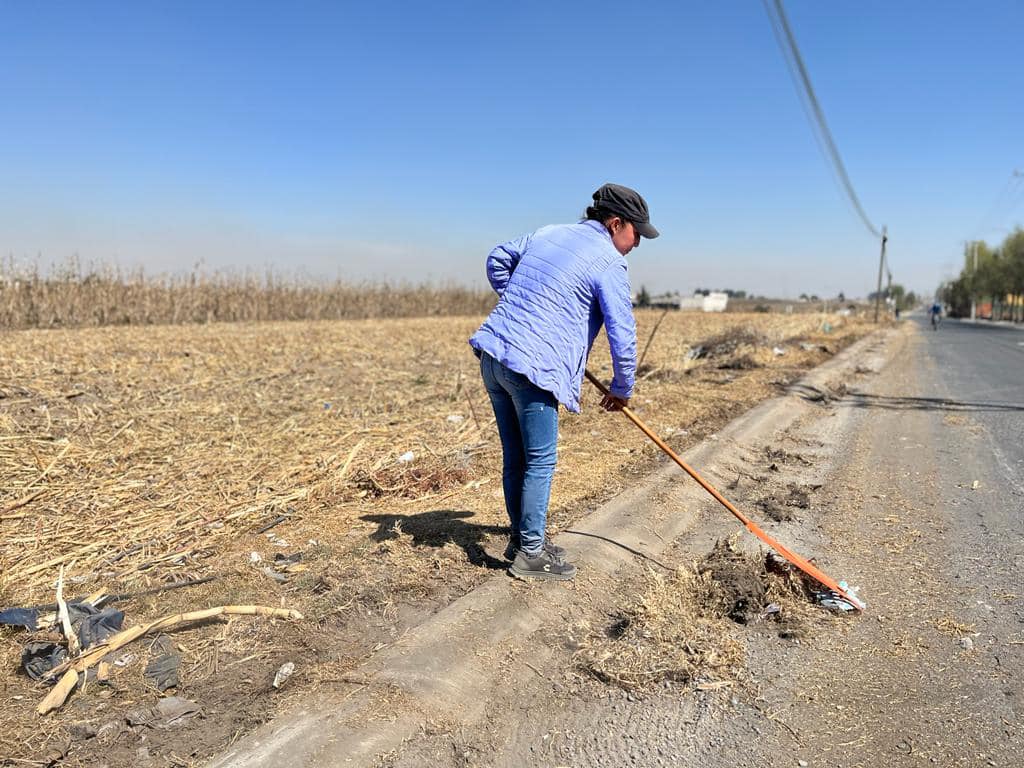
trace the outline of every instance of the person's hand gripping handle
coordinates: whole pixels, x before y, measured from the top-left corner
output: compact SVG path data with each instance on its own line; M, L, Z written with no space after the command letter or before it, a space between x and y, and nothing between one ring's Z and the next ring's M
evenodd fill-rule
M600 403L600 407L609 412L620 411L629 406L629 398L624 398L613 395L604 385L602 382L592 375L589 371L585 370L585 375L587 379L599 389L602 395L602 399Z

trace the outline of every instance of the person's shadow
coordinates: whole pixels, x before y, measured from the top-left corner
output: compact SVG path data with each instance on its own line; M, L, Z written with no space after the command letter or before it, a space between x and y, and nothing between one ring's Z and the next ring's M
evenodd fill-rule
M412 546L440 548L451 542L462 548L473 565L494 569L507 569L508 563L491 556L483 549L482 542L485 536L496 533L508 533L508 526L485 525L466 522L465 519L473 517L474 513L469 511L436 510L413 514L365 514L361 519L378 524L378 529L369 536L372 540L381 542L398 538L402 534L412 535Z

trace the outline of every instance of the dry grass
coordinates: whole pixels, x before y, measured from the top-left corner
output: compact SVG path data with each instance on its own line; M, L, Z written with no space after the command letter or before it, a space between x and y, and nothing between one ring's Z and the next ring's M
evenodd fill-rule
M680 683L711 682L733 678L743 664L744 656L743 646L720 614L711 607L721 600L720 590L709 574L698 574L693 569L681 568L669 577L650 570L638 601L625 606L606 628L589 636L577 653L577 663L599 679L632 690L671 681Z
M339 279L324 281L301 275L224 271L169 275L146 275L142 270L128 271L107 264L85 269L77 259L43 273L37 265L18 267L10 259L0 263L0 328L51 328L92 326L300 320L323 320L468 315L489 311L494 303L493 292L454 285L355 283Z
M123 602L129 625L178 611L230 603L287 604L308 616L304 627L260 623L254 644L228 651L216 625L188 630L197 650L183 695L236 696L247 716L227 724L243 730L277 706L276 699L253 699L285 655L301 663L294 695L317 684L324 671L352 667L378 643L389 643L402 626L473 587L497 568L505 522L500 486L500 447L475 360L466 342L480 317L35 330L0 335L0 605L51 603L58 567L67 567L67 595L84 595L100 587L124 593L212 575L215 582ZM830 355L819 348L805 350L788 339L814 339L837 349L870 329L854 321L831 317L832 332L822 333L822 317L806 316L669 314L652 344L646 360L665 375L640 381L633 403L641 416L680 450L704 437ZM655 460L655 452L626 420L593 408L597 394L584 391L585 414L562 418L550 523L555 530L569 525ZM21 635L0 629L5 705L0 711L5 753L38 757L64 716L38 723L32 710L44 691L15 673ZM723 372L710 361L686 362L685 350L735 328L749 327L787 355L768 355L762 368ZM109 699L73 697L77 717L94 717L97 705L116 708L151 697L131 673ZM605 342L598 340L590 368L606 380L611 372ZM660 312L637 313L642 344ZM277 566L274 555L301 553L300 567ZM235 690L215 678L229 664L238 677Z
M608 626L597 632L588 632L575 657L579 666L599 679L629 690L647 688L667 681L713 688L736 678L744 665L745 647L736 630L738 624L768 622L783 639L802 636L811 617L821 613L811 602L811 590L803 577L774 557L740 551L735 538L718 542L701 561L691 566L679 568L669 577L649 569L645 574L639 599L624 605Z
M946 634L956 637L966 637L976 632L975 625L961 622L949 616L946 616L931 622L937 630Z

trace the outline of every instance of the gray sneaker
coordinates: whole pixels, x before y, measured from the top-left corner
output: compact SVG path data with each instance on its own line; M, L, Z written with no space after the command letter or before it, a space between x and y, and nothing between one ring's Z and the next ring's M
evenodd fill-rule
M510 574L521 579L562 580L572 580L577 572L574 565L554 556L546 550L542 550L536 557L528 557L523 551L519 549L509 569Z
M566 560L567 551L563 548L554 544L546 536L543 545L543 550L558 559ZM514 560L520 544L519 536L511 536L503 554L504 559L510 562Z

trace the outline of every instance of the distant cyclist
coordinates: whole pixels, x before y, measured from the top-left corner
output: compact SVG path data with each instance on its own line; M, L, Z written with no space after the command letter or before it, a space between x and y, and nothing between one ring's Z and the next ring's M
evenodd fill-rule
M938 302L934 302L930 308L929 313L932 329L936 330L939 323L942 311L942 305Z

